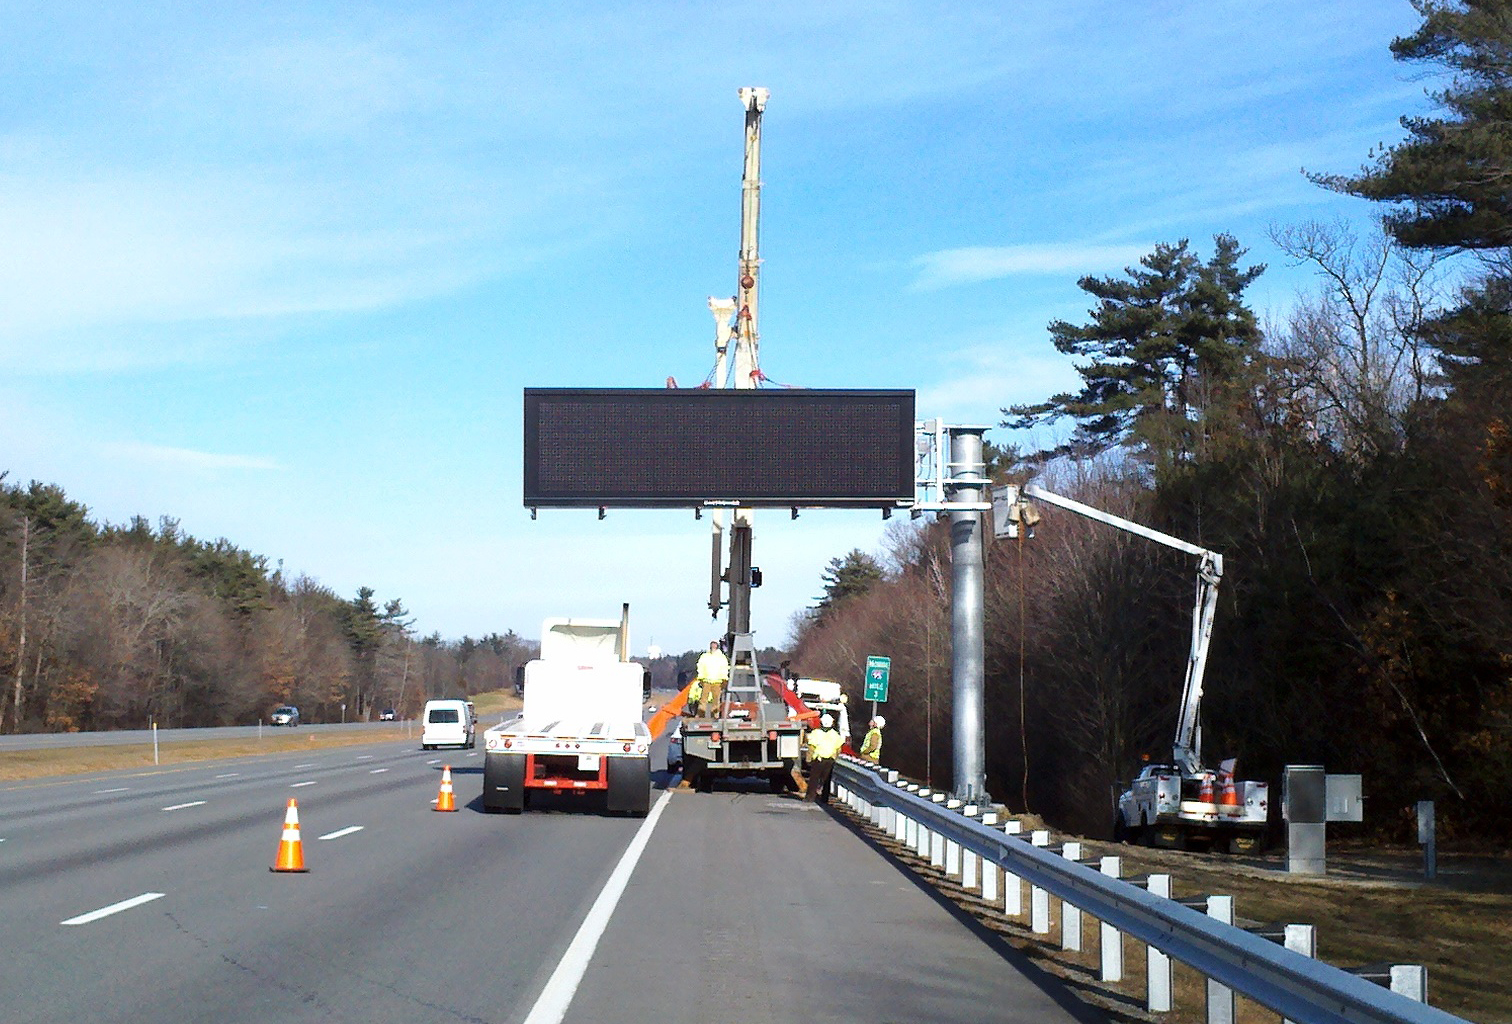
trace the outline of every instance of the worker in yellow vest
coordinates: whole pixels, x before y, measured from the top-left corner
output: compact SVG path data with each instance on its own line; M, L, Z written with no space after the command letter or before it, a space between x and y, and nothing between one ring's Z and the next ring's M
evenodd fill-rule
M807 800L824 804L828 802L831 777L836 759L843 745L843 740L839 732L833 728L834 718L827 712L820 716L820 728L810 732L807 741L810 759Z
M885 726L885 719L881 716L875 716L870 721L868 731L864 737L860 753L863 758L875 762L879 762L882 743L882 735L881 731Z
M688 686L684 710L685 714L695 717L699 717L701 712L701 705L703 694L703 688L701 683L696 677Z
M722 687L729 679L730 671L729 662L720 647L718 640L712 640L707 651L699 657L696 672L696 682L701 685L703 701L709 706L711 713L717 715Z

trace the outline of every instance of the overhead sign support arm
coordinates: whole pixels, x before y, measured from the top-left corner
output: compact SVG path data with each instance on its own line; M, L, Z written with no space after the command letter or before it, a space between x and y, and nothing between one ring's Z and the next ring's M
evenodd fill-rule
M1194 556L1199 559L1190 651L1186 669L1179 717L1172 748L1175 763L1188 775L1201 770L1201 737L1199 713L1205 671L1217 601L1217 589L1223 573L1223 558L1221 554L1030 484L1023 488L1022 496L1045 502ZM998 535L1010 535L1024 517L1017 487L998 488L994 495L1002 512L996 517Z

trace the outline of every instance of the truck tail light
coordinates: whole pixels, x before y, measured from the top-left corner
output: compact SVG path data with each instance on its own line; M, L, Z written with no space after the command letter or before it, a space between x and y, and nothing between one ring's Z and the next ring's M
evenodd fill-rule
M768 740L772 741L776 741L778 737L778 733L774 730L770 730L767 735Z
M502 744L504 748L509 749L512 745L512 739L507 737L502 740Z
M628 753L632 749L632 744L628 742L622 744L622 751Z
M721 734L717 731L710 734L710 742L713 744L718 744L721 740Z

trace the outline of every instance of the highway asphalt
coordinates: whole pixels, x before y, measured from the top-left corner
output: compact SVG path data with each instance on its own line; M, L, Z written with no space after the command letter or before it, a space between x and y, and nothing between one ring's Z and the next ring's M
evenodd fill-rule
M612 818L574 806L504 817L480 812L482 751L430 751L393 741L319 752L0 784L0 1014L7 1022L154 1021L282 1022L631 1021L685 1022L1073 1020L1072 1005L1054 983L982 936L827 810L761 791L659 792L651 819ZM307 874L272 873L289 796L297 799ZM432 811L442 762L451 764L460 810L449 815ZM595 918L604 926L596 950L583 938ZM625 884L617 904L604 895L616 878ZM562 966L580 958L579 979Z

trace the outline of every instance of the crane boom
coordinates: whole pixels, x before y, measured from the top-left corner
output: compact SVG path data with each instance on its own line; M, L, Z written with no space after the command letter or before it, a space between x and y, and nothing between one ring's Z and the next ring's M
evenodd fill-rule
M1190 650L1186 668L1179 717L1172 748L1174 763L1186 774L1191 775L1201 771L1201 735L1199 713L1205 671L1217 601L1217 589L1223 573L1223 555L1156 530L1054 493L1031 483L1023 488L1024 495L1173 548L1199 558Z

